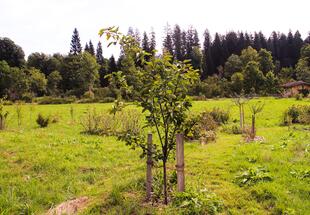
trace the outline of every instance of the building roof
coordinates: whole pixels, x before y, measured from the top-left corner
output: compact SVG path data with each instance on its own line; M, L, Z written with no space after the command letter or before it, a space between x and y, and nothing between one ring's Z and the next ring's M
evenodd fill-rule
M306 82L302 81L295 81L293 82L289 82L285 84L282 85L282 87L287 88L298 86L304 85L309 86L310 86L310 84Z

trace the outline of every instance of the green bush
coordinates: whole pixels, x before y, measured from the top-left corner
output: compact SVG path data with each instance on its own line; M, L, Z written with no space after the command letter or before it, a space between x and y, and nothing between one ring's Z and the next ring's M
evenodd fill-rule
M41 114L38 114L38 116L36 120L37 124L42 128L47 127L50 121L50 118L49 117L45 117Z
M292 123L297 123L310 124L310 106L308 105L299 105L297 106L293 105L286 110L283 115L283 123L284 125L288 125Z
M119 111L114 115L109 113L97 113L96 108L88 108L85 113L81 120L81 124L84 128L83 133L97 135L118 136L127 134L128 132L136 134L140 133L142 129L141 125L142 125L141 119L143 115L138 111L134 109L131 109Z
M205 111L197 115L193 116L186 120L184 128L184 135L186 139L193 140L198 140L202 138L207 138L206 135L211 133L208 131L214 131L214 134L218 126L218 124L214 119L210 113L211 112Z
M272 179L271 175L269 173L265 168L261 167L252 167L243 171L239 174L237 175L235 179L235 183L237 183L241 187L246 185L250 186L262 181L271 181Z
M233 124L229 125L224 125L222 128L223 132L230 134L242 134L242 130L240 129L240 125L238 124Z
M230 112L216 107L217 108L213 108L211 112L210 113L210 114L213 118L215 122L216 122L220 125L225 124L228 122L230 114Z
M216 214L222 211L223 209L223 202L215 194L211 192L206 189L201 189L203 190L195 191L191 190L184 192L180 192L176 193L173 199L173 205L181 209L181 213L184 214L188 215L211 214Z
M299 93L301 94L297 94L295 97L295 98L297 101L301 101L303 98L303 94Z

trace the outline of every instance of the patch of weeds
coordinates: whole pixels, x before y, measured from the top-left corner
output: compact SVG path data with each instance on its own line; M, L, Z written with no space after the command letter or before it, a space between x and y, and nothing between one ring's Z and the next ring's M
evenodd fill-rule
M252 157L248 157L246 158L249 163L256 163L257 159L256 155L254 158L254 156Z
M159 202L161 198L163 195L163 176L162 172L158 169L155 173L153 177L152 192L152 201L155 202ZM172 174L168 175L167 182L168 191L168 195L171 195L175 186L177 183L177 176L175 171L173 171Z
M266 189L256 189L251 191L251 196L253 196L256 200L258 202L270 201L274 203L277 198L274 196L272 192Z
M239 125L237 124L232 124L230 125L223 125L222 130L222 131L228 134L242 134L242 131Z
M197 191L191 190L185 192L177 193L175 195L173 199L173 205L176 207L181 208L181 213L184 214L189 214L193 215L198 214L217 214L217 213L222 211L223 209L223 203L221 199L214 193L211 192L206 189L202 189Z
M250 167L237 175L234 182L240 186L240 187L245 186L251 186L259 182L266 181L271 181L272 179L271 174L270 176L269 171L265 170L267 169L263 167Z
M291 169L290 174L293 176L298 179L302 180L306 179L310 179L310 169L302 170L298 170L294 169L296 170L292 170Z

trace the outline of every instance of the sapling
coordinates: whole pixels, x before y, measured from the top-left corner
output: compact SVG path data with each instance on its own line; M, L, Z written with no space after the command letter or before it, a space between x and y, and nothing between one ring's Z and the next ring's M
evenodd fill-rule
M258 102L257 103L250 106L250 108L252 115L252 120L250 136L250 137L253 141L256 135L256 115L261 112L262 112L262 111L264 107L264 103Z
M238 97L234 99L234 102L239 109L240 123L240 129L243 133L244 131L245 123L244 110L244 106L249 100L249 98L247 98L242 95L238 96Z
M4 100L2 99L0 99L0 130L4 130L6 127L6 120L8 116L9 112L4 110Z
M15 105L16 112L18 125L20 127L22 123L22 116L23 118L22 113L22 106L21 102L16 102Z
M178 132L182 132L185 123L186 115L191 105L187 95L190 88L199 79L198 71L193 69L189 61L172 61L172 57L166 53L159 57L146 52L142 49L134 38L120 33L116 27L109 28L100 30L99 34L107 36L107 40L113 39L108 45L119 43L123 52L128 59L132 59L137 63L136 68L125 72L116 72L109 75L110 80L116 80L115 86L126 90L142 109L146 116L146 126L156 131L159 143L153 143L154 160L162 161L163 166L163 180L164 202L166 205L168 203L167 184L167 162L172 151L174 151L176 144L175 136ZM139 146L143 151L143 155L147 155L147 144L144 138L137 138L132 131L125 136L125 141L134 148ZM148 61L144 61L146 56L150 57Z
M74 108L72 104L70 107L70 109L71 123L73 124L75 120L74 119Z

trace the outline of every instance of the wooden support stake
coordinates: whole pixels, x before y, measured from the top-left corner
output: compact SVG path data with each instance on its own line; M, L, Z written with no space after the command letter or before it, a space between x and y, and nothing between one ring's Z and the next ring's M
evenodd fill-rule
M148 134L147 143L147 149L148 147L147 155L147 164L146 181L146 200L149 201L151 200L152 182L152 164L153 166L152 157L152 134Z
M185 188L185 184L184 167L184 141L183 134L177 134L176 137L176 157L177 163L176 167L177 173L177 191L180 192L184 192Z

